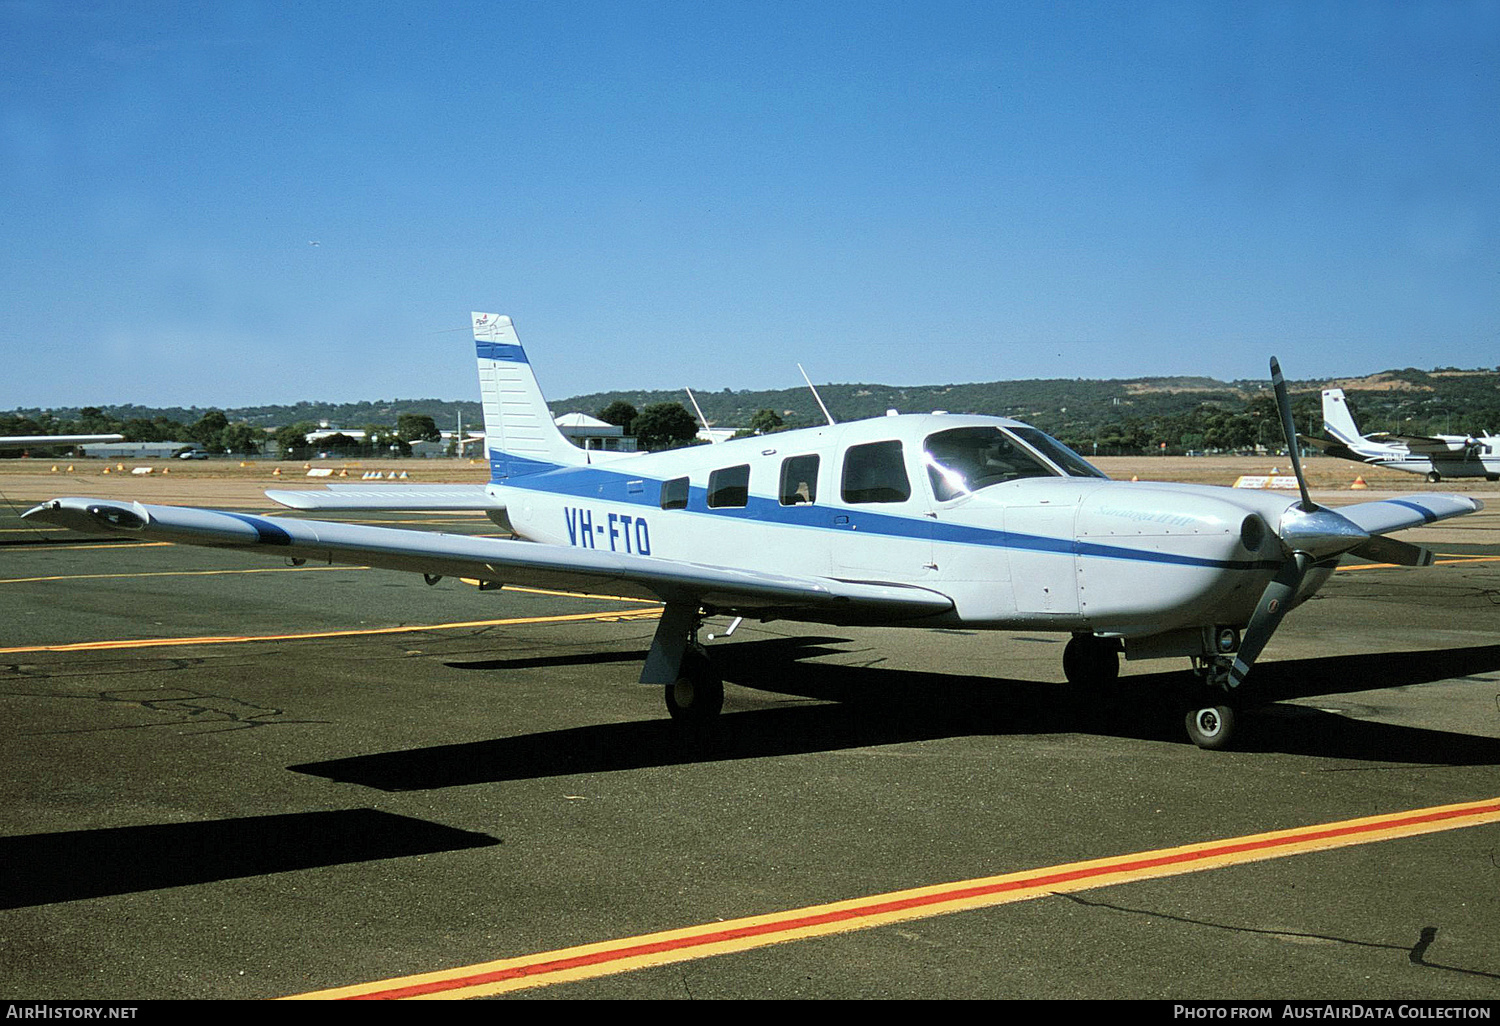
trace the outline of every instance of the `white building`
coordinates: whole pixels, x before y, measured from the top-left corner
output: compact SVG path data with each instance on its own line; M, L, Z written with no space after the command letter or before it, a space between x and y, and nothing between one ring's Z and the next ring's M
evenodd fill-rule
M582 413L569 413L555 418L555 422L562 434L575 444L585 449L613 451L636 451L636 439L632 436L626 436L622 427L607 423Z

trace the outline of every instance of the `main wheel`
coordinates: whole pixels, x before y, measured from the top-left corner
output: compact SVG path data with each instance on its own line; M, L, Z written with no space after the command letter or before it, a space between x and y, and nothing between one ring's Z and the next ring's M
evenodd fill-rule
M1085 634L1073 635L1065 647L1063 655L1063 667L1066 679L1072 684L1084 687L1097 688L1105 687L1115 682L1119 675L1118 642Z
M1441 481L1441 474L1435 470L1429 472L1426 476L1427 481L1431 483L1437 483Z
M1222 750L1229 746L1235 733L1236 719L1234 707L1222 702L1217 704L1194 705L1189 708L1185 717L1185 724L1189 738L1199 747L1208 750Z
M678 679L664 688L665 700L669 712L674 720L684 723L703 723L713 720L722 710L724 693L722 682L714 672L707 656L690 648L684 655Z

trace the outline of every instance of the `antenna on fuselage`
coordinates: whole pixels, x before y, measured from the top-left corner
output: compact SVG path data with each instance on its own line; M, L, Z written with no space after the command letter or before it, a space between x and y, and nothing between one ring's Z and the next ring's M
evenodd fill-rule
M798 368L809 388L812 392L829 425L832 426L836 423L823 402L816 388L811 382L801 364L797 363Z
M684 388L702 425L705 433L709 438L711 444L716 444L720 440L712 433L711 426L704 416L690 388Z

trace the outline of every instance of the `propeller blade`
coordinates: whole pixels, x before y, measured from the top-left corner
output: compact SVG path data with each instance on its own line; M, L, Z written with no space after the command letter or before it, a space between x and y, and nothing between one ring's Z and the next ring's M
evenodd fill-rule
M1238 687L1249 673L1255 661L1278 627L1314 561L1312 556L1303 552L1295 552L1282 564L1275 577L1267 586L1244 632L1240 646L1228 676L1228 684L1231 689Z
M1348 551L1352 554L1374 562L1406 566L1428 566L1434 562L1434 554L1424 547L1383 536L1374 536L1368 541Z
M1284 436L1288 447L1288 452L1301 494L1301 507L1304 511L1311 512L1319 508L1311 500L1309 492L1301 466L1298 440L1285 381L1277 359L1272 356L1270 363L1273 387Z

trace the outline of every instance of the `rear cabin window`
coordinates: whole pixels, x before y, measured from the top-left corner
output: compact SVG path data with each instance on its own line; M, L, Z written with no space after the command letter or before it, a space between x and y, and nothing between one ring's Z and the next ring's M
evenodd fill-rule
M662 509L687 509L689 494L689 479L684 477L664 481L661 486L660 505Z
M748 499L748 485L750 468L747 464L712 471L709 477L707 496L707 504L709 508L746 507Z
M853 446L847 450L844 460L841 492L844 503L884 503L903 502L910 498L911 490L905 467L902 442L893 440Z
M782 506L816 502L817 477L820 463L818 455L805 455L786 458L782 463L779 498Z

